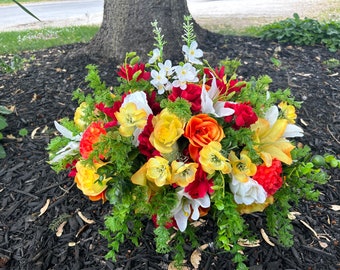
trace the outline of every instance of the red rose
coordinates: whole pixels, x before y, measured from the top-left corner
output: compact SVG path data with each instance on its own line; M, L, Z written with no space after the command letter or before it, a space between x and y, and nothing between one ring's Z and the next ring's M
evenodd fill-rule
M237 130L242 127L248 128L251 124L255 123L258 119L258 118L252 107L245 103L236 103L226 102L224 106L226 108L230 108L235 110L233 111L235 111L233 115L224 117L225 122L229 123L233 121L233 128Z
M264 164L257 166L257 171L255 175L252 178L256 181L264 188L268 195L269 196L273 195L282 185L282 179L281 175L282 171L282 165L280 161L276 159L272 159L272 164L269 168Z

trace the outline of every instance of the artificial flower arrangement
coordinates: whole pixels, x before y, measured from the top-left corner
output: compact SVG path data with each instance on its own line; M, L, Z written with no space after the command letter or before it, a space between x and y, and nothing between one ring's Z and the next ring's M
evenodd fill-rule
M303 136L303 129L296 124L296 109L300 104L291 97L289 90L269 91L270 78L265 76L247 81L239 80L235 72L240 62L233 60L223 60L219 67L213 68L205 61L196 41L190 17L185 17L182 53L185 60L175 65L169 60L163 60L163 49L165 42L157 23L153 23L156 43L147 64L141 63L136 53L128 53L124 64L119 67L118 73L120 85L113 88L108 87L101 81L95 66L88 65L89 73L87 78L94 93L86 94L78 89L73 95L80 102L72 120L64 119L55 123L56 129L63 135L52 139L49 145L50 163L57 172L68 168L78 188L92 201L102 200L112 204L112 214L105 218L106 229L101 232L108 239L110 250L106 258L114 258L120 244L129 238L137 245L144 225L143 218L147 217L154 222L156 247L158 252L170 252L175 246L177 262L181 262L184 255L182 243L187 239L191 240L193 245L197 245L196 227L191 225L194 221L203 220L207 214L217 223L216 246L232 251L240 269L245 266L245 256L239 251L244 248L239 240L251 236L244 218L249 213L266 211L268 231L284 245L292 245L292 226L287 218L291 204L302 199L318 199L318 192L314 188L314 183L325 183L328 176L306 159L310 156L310 148L298 146L291 139Z

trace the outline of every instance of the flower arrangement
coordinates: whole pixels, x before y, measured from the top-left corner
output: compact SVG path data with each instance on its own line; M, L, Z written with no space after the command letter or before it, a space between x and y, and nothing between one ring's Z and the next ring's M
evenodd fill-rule
M188 238L197 246L196 228L190 224L209 214L217 224L217 245L233 253L240 269L244 266L245 256L238 252L243 248L239 240L250 236L244 216L249 213L266 211L268 231L284 245L292 245L292 225L287 217L292 203L297 202L302 198L317 200L319 192L314 189L314 184L326 183L327 175L307 159L311 157L309 148L291 140L303 136L303 129L296 124L296 108L301 104L295 101L288 89L269 92L270 78L265 76L248 81L240 80L235 73L240 61L226 59L214 69L205 61L196 41L190 17L185 17L182 51L185 59L176 65L169 60L163 60L163 49L165 42L157 23L153 23L156 43L147 64L142 63L136 53L128 53L118 72L120 85L111 89L101 82L96 66L88 65L89 74L86 78L94 92L89 94L76 90L73 95L80 102L72 120L64 119L54 125L62 135L52 139L49 145L50 163L57 172L68 168L78 188L92 201L107 201L112 204L112 214L105 219L106 229L101 232L109 241L110 252L106 257L114 259L120 244L129 238L137 245L143 226L143 217L147 217L154 222L157 252L169 252L174 245L176 249L175 259L181 263L184 251L181 243ZM176 232L175 237L171 237L172 232Z

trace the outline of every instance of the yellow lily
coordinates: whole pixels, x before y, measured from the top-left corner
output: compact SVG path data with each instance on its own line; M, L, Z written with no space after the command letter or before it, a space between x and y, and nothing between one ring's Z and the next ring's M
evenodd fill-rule
M284 119L278 119L271 127L269 122L265 119L259 118L255 124L251 125L251 129L254 131L254 137L253 139L256 144L254 148L258 153L266 165L267 166L271 166L272 159L275 158L288 165L292 164L291 151L296 147L283 137L283 136L288 124L288 120Z
M245 150L240 153L240 158L237 157L234 151L231 151L228 157L232 167L232 173L237 180L241 182L247 182L249 176L253 176L256 173L257 169L256 165L254 164L248 156Z

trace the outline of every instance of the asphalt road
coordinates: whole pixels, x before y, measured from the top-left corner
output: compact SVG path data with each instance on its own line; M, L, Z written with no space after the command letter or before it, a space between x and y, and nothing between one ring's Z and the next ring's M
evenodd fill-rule
M301 18L308 17L326 19L335 19L340 20L340 0L222 0L218 1L214 0L187 0L190 13L198 23L207 28L229 27L238 29L252 25L260 25L293 16L293 13L298 13ZM41 19L40 23L15 5L5 6L0 6L0 31L7 31L40 28L47 26L55 26L60 27L76 25L88 25L93 24L98 25L102 22L103 6L104 0L57 0L54 2L43 2L25 5L28 9Z
M104 0L72 0L68 1L45 2L25 4L24 6L42 21L38 21L25 12L17 5L0 6L0 31L15 30L20 30L24 28L40 28L48 25L57 26L65 26L68 22L70 25L95 24L100 24L102 20L103 8Z

